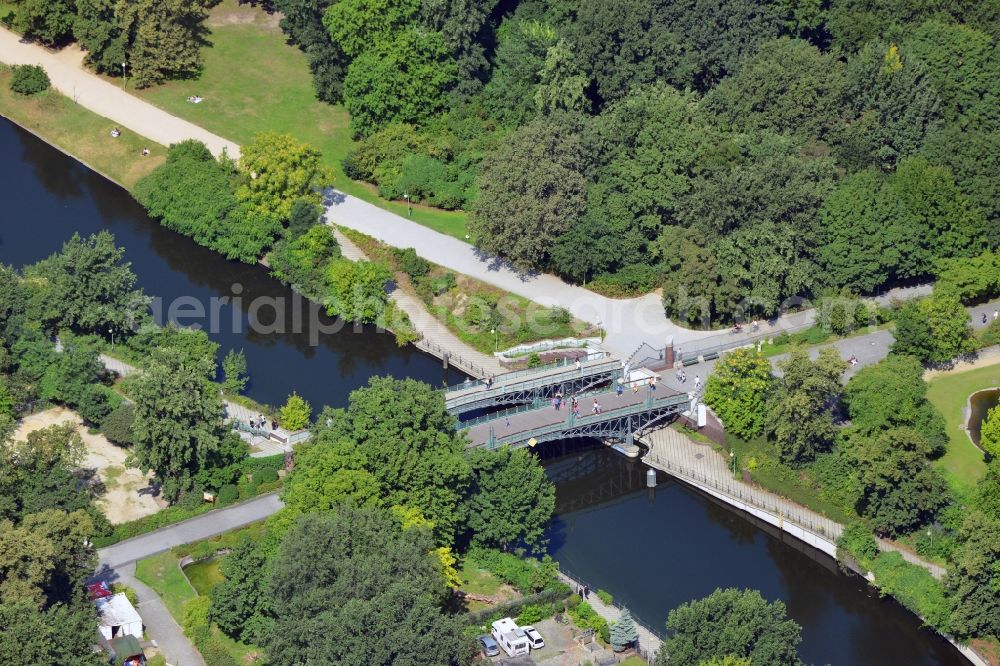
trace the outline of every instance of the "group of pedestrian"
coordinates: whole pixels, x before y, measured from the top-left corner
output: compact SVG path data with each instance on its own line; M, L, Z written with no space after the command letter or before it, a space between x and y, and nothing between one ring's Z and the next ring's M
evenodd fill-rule
M485 380L485 390L489 390L492 388L494 381L494 377L495 376L491 375Z
M687 379L686 373L683 368L679 368L675 374L676 380L681 384L686 383Z
M563 400L563 396L561 392L557 392L555 396L552 399L552 404L555 410L558 411L560 410Z
M257 418L251 417L250 422L250 428L255 429L262 430L267 428L268 424L268 421L263 414L259 414ZM276 421L270 420L270 426L271 430L275 430L278 426Z
M588 586L581 585L578 589L578 593L581 598L585 600L589 598L590 594L590 590Z
M981 316L981 324L986 325L988 321L988 317L986 313L987 312L983 312ZM994 310L992 317L993 320L996 321L1000 318L1000 310Z

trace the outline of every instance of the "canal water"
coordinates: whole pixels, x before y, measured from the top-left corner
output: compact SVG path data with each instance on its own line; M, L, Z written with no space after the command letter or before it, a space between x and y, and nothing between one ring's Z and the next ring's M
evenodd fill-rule
M582 449L566 456L550 446L545 468L557 484L557 516L550 531L553 556L595 588L608 589L647 625L662 630L669 609L723 586L758 588L769 599L784 599L791 616L803 626L802 657L810 664L956 665L965 663L947 643L920 627L920 621L893 602L881 599L859 579L839 573L834 563L792 541L785 541L689 488L663 477L654 493L644 490L645 467L602 449ZM282 332L251 332L249 304L255 297L292 298L291 291L268 277L266 269L228 261L181 236L159 227L125 191L0 117L0 262L20 266L48 256L76 231L84 235L106 229L114 233L146 292L165 300L189 297L209 308L211 299L233 295L233 284L241 285L241 302L222 304L219 319L227 322L235 315L240 324L209 333L225 350L244 349L253 379L248 394L266 403L280 403L294 389L316 405L344 406L351 389L364 385L372 374L410 377L437 385L465 378L454 370L446 378L439 361L411 347L398 348L391 336L368 329L319 335L319 345L310 345L310 327Z
M883 599L859 577L840 572L834 560L665 475L660 473L656 490L645 489L646 466L596 445L563 455L551 444L545 462L548 475L557 485L557 516L549 532L551 554L566 571L592 588L611 591L616 603L623 604L645 625L663 634L668 611L684 602L705 596L719 587L755 588L768 600L782 599L790 617L802 626L801 658L808 664L903 666L961 665L968 663L948 642L930 630L921 628L919 619L891 599Z
M324 405L345 406L350 391L365 384L372 375L410 377L438 386L464 380L465 375L453 369L446 374L440 361L410 346L398 348L392 335L348 324L331 333L339 324L319 312L311 313L308 302L269 276L266 267L233 262L161 226L123 189L1 117L0 122L0 262L18 267L38 261L59 250L75 231L84 236L106 230L112 232L146 293L161 299L159 322L169 319L184 325L200 324L220 346L219 360L230 349L244 349L252 378L246 394L263 403L279 406L294 389L317 409ZM270 303L285 303L284 316L279 319ZM205 310L205 318L189 316L199 307ZM296 301L301 308L301 317L296 316ZM214 326L209 315L215 306ZM260 325L252 328L251 315Z

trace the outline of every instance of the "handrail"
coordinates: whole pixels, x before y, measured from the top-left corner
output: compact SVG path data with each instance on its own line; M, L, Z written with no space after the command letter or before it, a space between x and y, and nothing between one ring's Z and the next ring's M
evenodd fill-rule
M572 364L575 359L564 358L547 364L508 372L494 375L494 383L502 383L510 380L516 377L536 374L561 367L566 367ZM445 392L462 391L483 383L481 378L480 380L470 380L446 387ZM608 352L600 351L598 358L608 356Z
M585 423L597 423L615 418L644 412L655 406L669 406L687 403L690 398L687 393L682 393L655 400L650 396L639 403L595 414L583 415L574 418L571 412L567 419L534 428L529 430L504 433L504 438L509 439L516 435L516 441L527 439L569 426Z
M514 385L502 384L492 389L484 390L472 390L475 384L469 387L470 392L446 400L450 406L456 406L492 397L503 395L513 390L522 391L528 390L557 383L564 379L571 379L592 374L598 374L614 367L620 367L620 362L612 360L596 365L582 367L580 371L573 369L563 373L559 373L542 377L532 382L521 383L516 381Z

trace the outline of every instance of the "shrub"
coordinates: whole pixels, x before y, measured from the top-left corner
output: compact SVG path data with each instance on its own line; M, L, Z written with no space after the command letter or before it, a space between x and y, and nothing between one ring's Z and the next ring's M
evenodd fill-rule
M299 430L306 427L309 423L309 419L311 414L311 406L307 401L293 392L288 398L285 404L280 411L280 421L283 428L292 431Z
M445 293L449 291L457 286L457 279L455 274L451 272L447 272L442 275L433 278L430 283L433 294L438 295Z
M534 352L529 355L527 364L529 368L533 368L542 365L541 357L538 353Z
M837 543L838 548L849 554L857 560L859 564L867 568L871 567L873 562L879 553L879 549L870 529L864 523L854 522L847 525Z
M33 95L47 90L51 84L49 77L43 68L37 65L19 65L13 67L13 75L10 82L10 88L13 92L25 95Z
M873 570L876 585L882 593L892 595L907 608L923 618L927 624L946 634L949 629L948 624L950 616L949 606L943 584L935 579L925 568L906 562L898 552L881 553L874 562Z
M273 483L277 481L279 477L277 470L272 468L265 468L254 474L253 479L256 485Z
M402 270L412 278L417 279L429 273L431 266L430 262L418 255L414 248L394 249L395 256Z
M184 602L182 624L184 633L188 636L197 644L204 642L210 634L210 622L209 618L211 599L207 596L199 596Z
M597 597L606 605L610 606L613 605L613 596L609 593L603 589L599 589L596 593Z
M218 506L226 506L238 501L240 496L238 487L233 484L225 484L219 491L216 502Z
M606 273L596 276L590 286L593 290L610 297L627 297L640 295L650 292L658 286L662 276L656 268L643 264L633 264L622 268L614 273Z
M556 580L554 563L547 557L541 562L530 559L520 558L512 554L492 549L477 548L471 548L467 555L467 559L490 572L501 580L513 586L523 593L529 593L547 588Z
M516 617L518 625L529 625L539 621L546 617L551 607L545 606L538 604L527 604L521 608L520 614Z
M116 582L112 584L112 592L116 594L120 593L124 593L129 602L134 606L137 606L138 602L136 593L134 589L120 582Z
M567 611L573 621L578 627L586 629L593 629L601 639L606 643L610 642L610 628L606 620L596 613L590 604L586 601L582 601L576 606Z
M570 323L571 319L571 314L567 309L560 307L553 308L550 313L550 318L553 323L560 325L566 325Z

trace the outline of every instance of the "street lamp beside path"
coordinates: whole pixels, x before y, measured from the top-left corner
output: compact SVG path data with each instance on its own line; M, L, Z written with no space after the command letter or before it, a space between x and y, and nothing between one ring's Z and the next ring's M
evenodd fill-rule
M125 90L126 86L126 62L121 63L121 64L123 72L123 91Z

